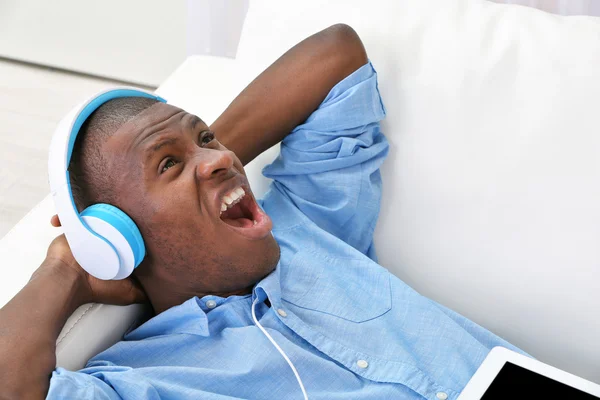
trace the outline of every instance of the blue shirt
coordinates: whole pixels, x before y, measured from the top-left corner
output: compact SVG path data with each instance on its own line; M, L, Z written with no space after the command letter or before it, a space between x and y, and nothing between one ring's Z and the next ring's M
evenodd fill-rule
M443 392L452 400L456 398L492 347L499 345L518 350L500 338L465 318L416 292L377 263L373 242L373 233L379 213L382 184L379 169L387 154L389 146L379 126L386 113L378 89L376 72L370 62L337 84L314 113L283 140L279 157L262 171L274 181L260 204L274 222L273 234L281 248L281 257L275 271L256 284L251 295L242 296L193 298L156 316L126 336L124 340L91 359L84 370L73 372L58 367L52 375L48 399L303 399L302 392L291 367L255 324L251 314L252 302L257 300L256 318L288 356L296 368L310 399L437 399L435 394Z

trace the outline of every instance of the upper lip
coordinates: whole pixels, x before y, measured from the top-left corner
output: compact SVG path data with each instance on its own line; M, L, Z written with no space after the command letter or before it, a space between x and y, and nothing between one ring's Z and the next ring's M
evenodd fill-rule
M220 188L216 192L214 196L214 202L217 216L220 216L221 210L221 205L223 201L223 197L231 192L234 188L242 187L247 195L251 194L250 193L249 185L247 179L242 174L238 174L233 177L227 180L221 184Z

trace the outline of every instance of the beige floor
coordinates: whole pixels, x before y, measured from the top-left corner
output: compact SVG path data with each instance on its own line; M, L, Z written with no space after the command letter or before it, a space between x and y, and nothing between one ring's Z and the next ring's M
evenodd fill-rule
M46 68L0 60L0 238L4 236L29 210L49 193L47 178L47 162L48 148L53 131L57 123L68 110L87 96L103 88L118 84L107 80L67 73Z

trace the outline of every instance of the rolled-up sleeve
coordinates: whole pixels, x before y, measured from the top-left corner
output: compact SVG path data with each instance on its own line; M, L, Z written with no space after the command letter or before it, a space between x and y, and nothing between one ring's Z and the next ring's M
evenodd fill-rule
M263 169L263 175L274 180L273 184L275 189L284 193L305 215L322 228L366 254L371 247L372 235L379 212L381 193L381 179L379 169L388 152L389 144L380 129L380 122L385 116L386 112L378 89L377 74L372 64L368 62L332 88L322 103L305 122L297 127L282 141L280 155L275 161Z
M85 373L69 371L62 368L57 368L53 373L51 377L49 391L45 400L64 400L68 399L95 400L120 400L121 398L109 385L91 375Z
M120 400L124 399L131 400L157 400L161 398L149 379L132 368L123 366L118 366L108 362L103 362L87 367L79 371L71 371L58 367L53 373L50 380L50 385L46 400L64 400L68 399L87 400Z

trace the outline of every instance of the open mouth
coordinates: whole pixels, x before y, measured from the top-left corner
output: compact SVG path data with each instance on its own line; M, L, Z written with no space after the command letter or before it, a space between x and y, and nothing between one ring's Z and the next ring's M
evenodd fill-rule
M250 189L245 185L240 185L222 196L220 200L220 220L230 229L250 240L259 240L267 237L270 233L273 226L272 222L268 215L261 209L251 193Z
M220 217L222 221L231 226L241 228L250 228L257 224L259 216L257 212L257 205L251 195L244 194L243 197L231 205L224 211L222 211Z

